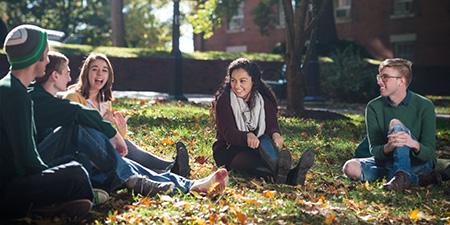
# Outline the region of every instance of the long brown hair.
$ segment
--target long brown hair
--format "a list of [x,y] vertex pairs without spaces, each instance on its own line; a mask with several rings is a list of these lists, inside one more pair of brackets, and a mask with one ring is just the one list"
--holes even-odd
[[76,91],[80,92],[83,97],[87,99],[89,98],[89,91],[90,87],[89,80],[89,70],[92,63],[96,60],[101,60],[105,61],[108,67],[108,79],[105,85],[102,87],[97,96],[97,98],[101,102],[109,101],[113,100],[112,93],[112,85],[114,81],[114,74],[112,66],[109,60],[106,55],[99,53],[91,52],[85,60],[81,68],[79,77],[78,81],[74,86]]
[[225,92],[231,91],[231,86],[230,82],[231,76],[234,70],[241,69],[245,70],[252,79],[253,84],[250,95],[249,103],[249,107],[253,108],[255,104],[254,101],[256,93],[257,91],[264,97],[270,101],[275,105],[277,105],[276,97],[274,93],[271,89],[261,78],[262,74],[261,70],[258,65],[254,62],[246,58],[238,58],[230,63],[227,69],[227,74],[224,79],[222,85],[218,89],[215,94],[214,99],[211,106],[210,114],[214,115],[215,111],[216,103],[219,97]]

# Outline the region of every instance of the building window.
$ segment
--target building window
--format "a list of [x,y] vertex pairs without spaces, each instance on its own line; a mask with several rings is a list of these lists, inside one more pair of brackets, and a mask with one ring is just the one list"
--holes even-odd
[[351,19],[351,0],[334,0],[335,12],[335,19],[337,23],[345,22],[349,22]]
[[241,46],[227,46],[226,48],[226,52],[246,52],[247,50],[247,46],[243,45],[239,45]]
[[393,0],[393,8],[391,18],[396,18],[409,17],[414,16],[413,7],[413,0]]
[[228,27],[227,27],[229,32],[240,32],[244,31],[244,2],[241,2],[237,10],[237,11],[236,15],[233,16],[228,23]]
[[410,60],[414,61],[415,51],[416,34],[403,34],[399,35],[392,35],[390,36],[390,40],[392,44],[394,53],[394,57],[404,58]]
[[280,0],[279,0],[277,6],[277,27],[282,28],[284,28],[286,24],[285,17],[285,15],[282,1]]

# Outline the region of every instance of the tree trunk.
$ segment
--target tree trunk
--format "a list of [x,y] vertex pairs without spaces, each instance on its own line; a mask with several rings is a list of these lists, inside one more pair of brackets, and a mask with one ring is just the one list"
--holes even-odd
[[111,11],[111,15],[112,23],[111,21],[112,35],[112,42],[113,46],[121,47],[125,47],[126,46],[125,39],[124,16],[122,11],[123,7],[123,0],[112,0]]
[[282,1],[285,14],[286,26],[286,57],[285,61],[287,65],[286,75],[287,79],[287,109],[288,111],[297,115],[302,115],[304,112],[304,76],[301,70],[301,56],[303,47],[306,39],[306,35],[304,31],[307,5],[308,5],[308,1],[304,0],[300,2],[300,6],[294,11],[291,0],[284,0]]

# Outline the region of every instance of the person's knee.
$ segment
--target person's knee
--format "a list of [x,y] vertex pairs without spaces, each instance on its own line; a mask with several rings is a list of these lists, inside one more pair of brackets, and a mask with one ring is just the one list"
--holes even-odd
[[89,183],[89,177],[88,173],[84,167],[79,163],[75,161],[73,161],[66,164],[64,170],[63,169],[64,176],[66,176],[71,182],[80,184]]
[[350,159],[352,160],[348,160],[344,165],[342,169],[343,173],[349,178],[354,180],[358,180],[360,178],[361,174],[361,166],[360,162],[356,159]]
[[389,128],[391,128],[395,126],[404,126],[403,123],[399,120],[394,118],[394,119],[391,120],[389,124]]

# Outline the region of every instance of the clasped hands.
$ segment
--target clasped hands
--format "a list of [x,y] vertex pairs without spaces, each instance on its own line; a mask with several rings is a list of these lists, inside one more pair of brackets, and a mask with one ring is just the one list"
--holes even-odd
[[[255,149],[259,147],[260,143],[260,141],[256,135],[254,133],[250,132],[248,133],[247,134],[247,143],[248,147]],[[275,146],[279,149],[281,149],[283,146],[283,139],[279,133],[275,132],[272,136],[272,140],[274,141]]]
[[392,152],[395,148],[400,147],[406,146],[408,147],[416,153],[418,153],[421,145],[408,134],[405,132],[401,131],[393,133],[387,136],[388,140],[387,144],[385,146],[385,153],[388,153]]

